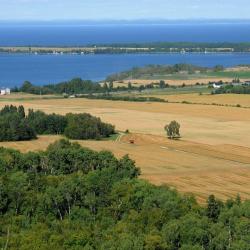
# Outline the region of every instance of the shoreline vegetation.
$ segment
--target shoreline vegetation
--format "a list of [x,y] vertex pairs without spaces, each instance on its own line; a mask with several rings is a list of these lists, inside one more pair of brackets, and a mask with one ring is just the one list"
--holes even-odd
[[160,42],[158,43],[136,43],[114,44],[100,44],[96,45],[76,46],[34,46],[36,45],[28,46],[0,46],[0,53],[13,53],[46,54],[109,54],[137,53],[250,53],[250,43],[203,43],[181,42]]
[[[177,93],[191,93],[195,92],[201,95],[206,93],[215,94],[229,93],[246,94],[250,93],[250,65],[242,65],[232,68],[224,68],[221,64],[211,68],[205,67],[201,67],[189,64],[176,64],[172,66],[168,65],[149,65],[142,67],[132,68],[131,70],[125,71],[108,76],[103,82],[95,82],[78,78],[56,84],[51,84],[38,86],[26,81],[19,87],[12,88],[11,92],[18,93],[18,92],[38,95],[42,96],[57,95],[57,98],[77,98],[100,99],[119,101],[146,102],[168,102],[168,100],[148,95],[154,95],[158,91],[166,94]],[[193,84],[186,84],[184,79],[193,79]],[[172,84],[170,79],[181,82],[181,84]],[[126,93],[131,95],[127,97]],[[206,82],[202,81],[206,78]],[[143,93],[147,95],[143,97]],[[142,80],[147,78],[147,81]]]

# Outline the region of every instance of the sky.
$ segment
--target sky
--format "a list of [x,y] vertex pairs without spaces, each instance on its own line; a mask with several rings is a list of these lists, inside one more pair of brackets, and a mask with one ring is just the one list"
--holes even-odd
[[250,0],[0,0],[0,20],[104,20],[102,19],[111,20],[162,19],[246,19],[250,19]]

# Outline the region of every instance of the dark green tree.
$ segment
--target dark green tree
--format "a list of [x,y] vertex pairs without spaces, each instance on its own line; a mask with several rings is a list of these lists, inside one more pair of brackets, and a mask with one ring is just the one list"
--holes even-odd
[[171,139],[175,139],[180,138],[180,125],[179,123],[175,121],[171,121],[170,124],[169,124],[165,126],[165,130],[167,134],[167,136]]
[[214,195],[210,195],[208,198],[207,203],[207,214],[208,218],[210,218],[213,222],[217,222],[218,218],[220,214],[222,204],[220,204],[222,203],[216,200]]

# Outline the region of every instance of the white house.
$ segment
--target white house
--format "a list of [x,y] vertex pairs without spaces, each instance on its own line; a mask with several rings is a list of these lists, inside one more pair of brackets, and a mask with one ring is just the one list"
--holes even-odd
[[8,88],[2,88],[0,91],[0,95],[9,95],[11,92],[12,91]]
[[222,84],[214,83],[213,84],[213,88],[218,89],[222,87],[223,85]]

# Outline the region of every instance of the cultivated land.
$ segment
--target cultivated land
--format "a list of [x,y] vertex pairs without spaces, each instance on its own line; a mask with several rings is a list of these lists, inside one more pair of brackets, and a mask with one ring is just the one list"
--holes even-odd
[[[205,201],[207,195],[213,193],[223,199],[234,196],[239,192],[243,198],[250,198],[250,109],[222,106],[174,103],[147,103],[76,99],[36,99],[31,96],[22,97],[16,96],[11,98],[0,98],[0,108],[7,104],[23,105],[27,108],[39,109],[49,113],[56,113],[63,114],[71,112],[77,113],[87,112],[100,117],[105,121],[116,125],[117,130],[124,131],[129,128],[131,134],[119,136],[115,141],[81,141],[81,145],[98,150],[112,150],[118,157],[128,153],[142,170],[142,177],[156,184],[168,184],[183,192],[190,192],[195,194],[201,202]],[[206,103],[237,104],[244,106],[250,106],[250,97],[246,95],[202,95],[191,93],[193,94],[166,95],[166,99],[176,101],[185,101]],[[19,149],[23,151],[44,149],[52,142],[59,138],[58,136],[41,136],[39,140],[27,142],[17,142],[1,143],[0,145]],[[165,138],[163,127],[172,120],[177,120],[181,125],[182,140],[178,141],[171,141]],[[135,145],[128,144],[130,139],[135,139]]]
[[[217,82],[221,81],[225,82],[229,82],[231,83],[233,79],[238,78],[245,81],[250,81],[250,66],[237,66],[230,68],[225,68],[224,70],[218,71],[211,70],[211,69],[206,72],[199,72],[199,71],[191,73],[185,71],[181,71],[173,74],[158,74],[154,73],[146,74],[148,73],[142,74],[136,78],[130,77],[120,80],[114,81],[114,86],[127,86],[130,82],[133,86],[148,85],[154,83],[158,83],[162,80],[170,85],[175,86],[180,86],[184,84],[187,85],[195,85],[198,83],[203,84],[207,84],[211,82]],[[131,73],[133,76],[132,72]]]
[[141,95],[144,96],[150,96],[159,97],[167,101],[172,102],[188,102],[191,104],[195,104],[222,105],[233,105],[231,106],[241,105],[239,106],[250,108],[250,96],[247,94],[235,95],[237,94],[230,94],[212,95],[209,93],[203,93],[202,95],[198,93],[192,93],[172,94],[161,94],[157,93],[159,94],[147,95]]
[[[158,78],[144,79],[132,79],[120,81],[116,81],[114,82],[114,86],[128,86],[128,83],[130,83],[134,86],[147,85],[154,83],[160,83],[158,82],[162,80],[164,81],[170,85],[175,86],[180,86],[184,84],[187,85],[194,85],[197,83],[207,84],[210,82],[217,82],[221,81],[226,82],[231,82],[233,78],[219,77],[204,77],[200,78],[190,77],[190,79],[174,79],[170,77],[166,76],[159,76]],[[250,77],[248,78],[244,79],[249,81]]]

